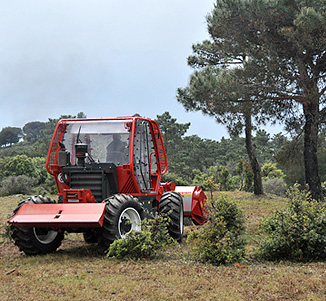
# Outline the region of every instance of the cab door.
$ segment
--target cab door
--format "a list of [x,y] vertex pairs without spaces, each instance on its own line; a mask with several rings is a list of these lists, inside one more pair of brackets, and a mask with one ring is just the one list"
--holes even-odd
[[151,180],[151,162],[150,164],[151,156],[151,137],[149,123],[147,120],[138,119],[136,122],[134,142],[134,172],[139,188],[142,193],[147,193],[153,191]]

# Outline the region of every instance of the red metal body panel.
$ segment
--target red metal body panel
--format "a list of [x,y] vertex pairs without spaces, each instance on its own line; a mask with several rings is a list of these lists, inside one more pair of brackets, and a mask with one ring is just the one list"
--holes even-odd
[[156,122],[151,121],[151,123],[153,128],[154,136],[156,137],[153,137],[156,142],[158,155],[161,172],[161,175],[165,174],[168,166],[167,161],[166,153],[163,140],[158,126]]
[[203,191],[200,187],[196,186],[176,186],[175,191],[180,193],[183,198],[184,204],[184,215],[192,218],[192,220],[201,225],[207,222],[208,217],[208,213],[205,207],[206,200],[207,198]]
[[16,224],[22,227],[52,227],[56,228],[67,227],[87,227],[91,228],[98,227],[102,227],[105,207],[106,203],[98,203],[60,204],[26,204],[22,205],[17,214],[11,218],[8,222],[12,224]]
[[166,182],[168,183],[161,183],[162,187],[163,187],[164,191],[175,191],[176,187],[176,185],[175,184],[171,182]]
[[196,187],[193,193],[192,201],[192,207],[191,211],[192,219],[201,225],[207,222],[208,218],[208,213],[205,207],[205,202],[207,198],[205,194],[201,188],[200,187]]
[[89,203],[95,203],[95,199],[93,195],[92,194],[90,189],[64,189],[63,194],[63,201],[64,203],[68,202],[72,202]]

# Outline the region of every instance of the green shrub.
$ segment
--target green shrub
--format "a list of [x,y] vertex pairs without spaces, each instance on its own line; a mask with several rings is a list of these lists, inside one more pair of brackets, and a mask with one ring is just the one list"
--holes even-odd
[[[10,226],[7,221],[5,222],[2,225],[3,232],[2,230],[0,233],[0,243],[4,244],[8,244],[13,242],[13,240],[11,236],[12,234],[12,230]],[[11,218],[11,216],[10,214],[7,218],[7,220],[10,218]]]
[[32,194],[35,185],[35,181],[32,179],[24,175],[20,175],[18,176],[10,176],[5,178],[1,181],[0,188],[0,196],[4,196],[16,194]]
[[157,255],[158,251],[169,245],[170,245],[176,242],[173,239],[169,234],[168,229],[169,219],[163,215],[157,215],[152,219],[146,220],[146,219],[142,221],[142,230],[139,232],[133,231],[127,235],[125,239],[119,239],[114,241],[110,246],[108,250],[107,256],[111,257],[113,256],[120,259],[125,258],[137,259],[144,258],[152,258]]
[[277,168],[277,164],[275,163],[267,162],[262,166],[261,170],[263,182],[269,179],[273,179],[275,178],[280,179],[284,179],[285,177],[285,175],[282,170]]
[[287,186],[284,180],[279,178],[269,178],[271,179],[264,180],[263,183],[263,188],[265,193],[275,194],[276,195],[281,196],[285,194],[287,187]]
[[228,200],[226,196],[220,193],[217,200],[208,201],[209,220],[205,225],[193,231],[189,234],[187,242],[190,246],[193,253],[200,261],[206,262],[217,265],[241,261],[243,260],[245,253],[245,240],[241,235],[245,228],[244,225],[244,217],[242,211],[237,208],[236,204]]
[[264,259],[271,260],[277,260],[284,259],[298,261],[304,261],[322,259],[326,259],[326,207],[325,203],[318,202],[312,199],[310,195],[305,191],[300,191],[297,185],[289,191],[288,196],[289,201],[286,209],[278,211],[270,217],[263,221],[261,225],[262,230],[268,235],[262,239],[258,252],[258,256]]

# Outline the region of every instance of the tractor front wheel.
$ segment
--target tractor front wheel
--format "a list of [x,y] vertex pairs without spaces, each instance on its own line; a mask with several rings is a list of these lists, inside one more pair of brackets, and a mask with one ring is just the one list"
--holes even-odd
[[142,206],[140,202],[134,197],[130,195],[118,194],[112,196],[105,200],[106,206],[104,216],[103,226],[99,235],[98,240],[100,245],[106,248],[115,240],[121,238],[125,238],[127,234],[133,231],[141,231],[141,220],[143,219],[144,211]]
[[[65,235],[61,232],[56,232],[49,228],[23,228],[11,225],[12,237],[15,243],[19,247],[20,251],[23,251],[27,255],[34,255],[50,253],[54,252],[61,244],[61,243]],[[51,204],[56,203],[48,197],[38,196],[33,196],[28,198],[21,201],[16,209],[14,210],[14,214],[16,214],[22,205],[26,203],[33,204]]]
[[179,242],[181,242],[183,238],[184,224],[184,218],[183,201],[182,196],[178,193],[173,191],[169,191],[162,194],[159,204],[159,212],[164,214],[170,218],[170,223],[168,227],[169,232],[172,238],[176,239]]

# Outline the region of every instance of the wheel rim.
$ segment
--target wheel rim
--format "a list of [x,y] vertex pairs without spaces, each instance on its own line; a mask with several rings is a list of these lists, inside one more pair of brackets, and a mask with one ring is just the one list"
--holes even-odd
[[33,228],[33,231],[34,235],[38,242],[39,242],[42,244],[48,244],[54,241],[55,238],[57,237],[58,233],[52,230],[50,230],[47,228]]
[[141,231],[141,219],[139,214],[137,210],[133,208],[129,207],[124,210],[121,214],[119,218],[118,224],[118,228],[119,234],[121,238],[125,238],[127,233],[128,234],[132,231],[137,231],[137,232]]

